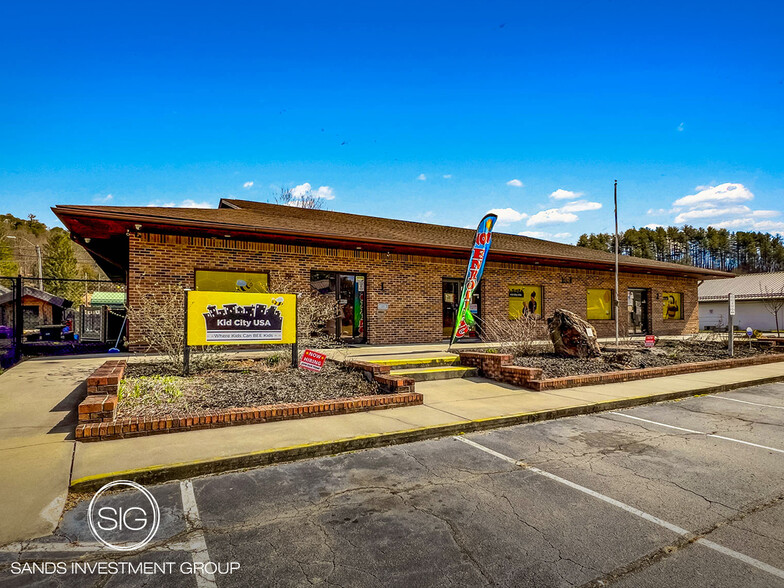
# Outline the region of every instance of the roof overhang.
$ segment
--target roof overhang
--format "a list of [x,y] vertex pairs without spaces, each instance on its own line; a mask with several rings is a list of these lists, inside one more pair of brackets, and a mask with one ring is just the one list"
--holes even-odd
[[[467,257],[472,248],[434,244],[353,237],[347,234],[313,233],[247,225],[216,220],[169,219],[137,212],[111,211],[64,205],[51,209],[71,232],[75,240],[85,247],[108,274],[112,275],[103,264],[114,270],[127,269],[127,239],[123,250],[117,239],[131,233],[150,233],[208,237],[314,246],[463,259]],[[496,249],[490,250],[489,261],[610,271],[614,271],[614,263],[553,255],[527,254]],[[627,261],[634,258],[620,256],[619,270],[628,273],[662,275],[703,279],[735,277],[729,273],[686,266],[676,269],[669,267],[643,266]]]

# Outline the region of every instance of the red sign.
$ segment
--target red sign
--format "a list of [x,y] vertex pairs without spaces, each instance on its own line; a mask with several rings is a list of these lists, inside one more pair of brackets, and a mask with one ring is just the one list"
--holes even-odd
[[646,335],[645,340],[645,347],[654,347],[656,342],[656,339],[654,335]]
[[326,355],[310,350],[306,349],[302,355],[299,364],[299,368],[310,370],[316,372],[320,372],[326,360]]

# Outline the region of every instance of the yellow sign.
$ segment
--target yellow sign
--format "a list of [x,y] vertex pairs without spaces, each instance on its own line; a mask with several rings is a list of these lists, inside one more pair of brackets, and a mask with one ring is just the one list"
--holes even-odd
[[541,318],[542,314],[542,287],[530,285],[513,285],[509,287],[509,319],[517,319],[524,315]]
[[296,294],[268,294],[206,291],[189,291],[187,295],[187,345],[272,344],[291,344],[296,342]]
[[215,271],[199,270],[195,270],[195,289],[201,291],[246,292],[267,293],[269,282],[268,274],[265,273],[253,272]]
[[587,289],[587,320],[594,320],[609,319],[613,318],[612,309],[613,298],[611,289]]
[[663,292],[663,320],[677,320],[683,318],[682,298],[680,293],[672,292]]

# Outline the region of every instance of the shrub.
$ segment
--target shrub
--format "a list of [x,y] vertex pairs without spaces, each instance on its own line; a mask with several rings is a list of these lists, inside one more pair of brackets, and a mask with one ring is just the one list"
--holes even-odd
[[527,356],[540,352],[543,348],[551,350],[552,346],[545,321],[529,314],[523,314],[515,319],[510,319],[504,315],[491,315],[482,320],[481,326],[483,339],[499,343],[500,352],[509,353],[515,356]]

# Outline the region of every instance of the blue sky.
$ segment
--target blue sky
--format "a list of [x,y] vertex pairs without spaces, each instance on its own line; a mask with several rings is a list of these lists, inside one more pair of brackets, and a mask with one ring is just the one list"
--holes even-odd
[[679,223],[784,232],[784,37],[780,30],[784,9],[776,2],[642,3],[612,1],[597,2],[301,3],[229,2],[3,3],[0,14],[4,26],[0,46],[0,209],[20,216],[33,212],[49,224],[56,222],[48,207],[66,203],[215,205],[221,196],[267,201],[281,187],[310,186],[324,196],[330,209],[471,227],[489,209],[503,210],[498,230],[573,242],[581,233],[612,230],[612,181],[618,178],[621,227]]

